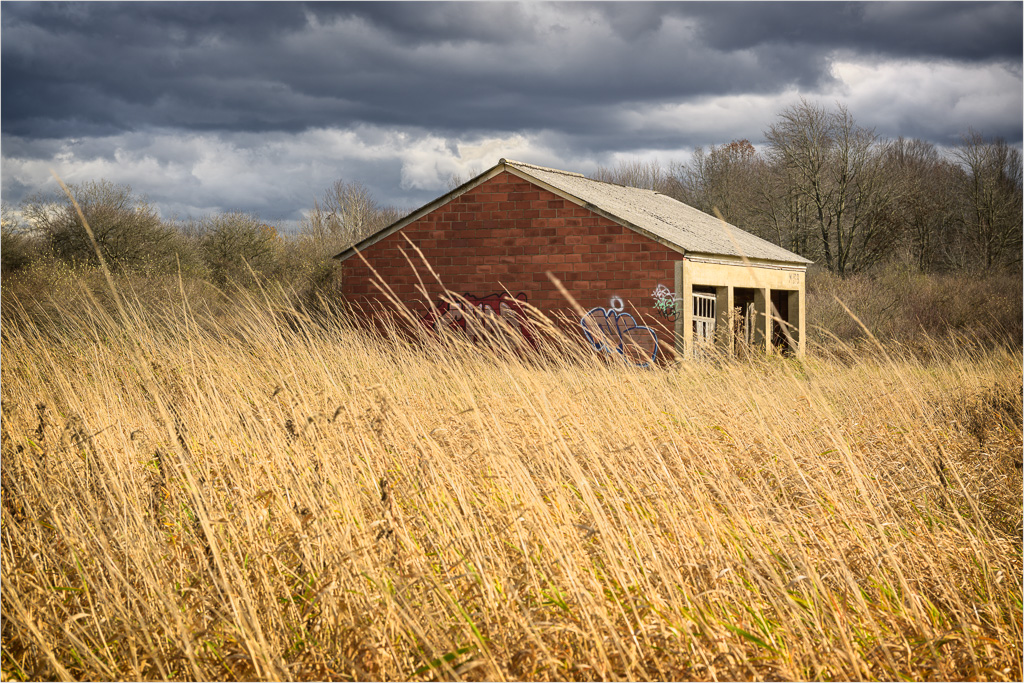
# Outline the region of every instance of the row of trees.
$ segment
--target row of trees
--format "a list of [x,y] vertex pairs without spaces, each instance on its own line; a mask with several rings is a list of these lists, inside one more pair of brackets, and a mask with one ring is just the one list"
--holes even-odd
[[[216,214],[199,219],[164,220],[145,198],[133,192],[131,187],[101,180],[69,186],[88,222],[105,261],[116,270],[152,274],[181,272],[188,276],[205,278],[219,285],[252,283],[255,278],[273,278],[301,285],[319,282],[337,272],[329,258],[350,244],[401,217],[399,210],[378,205],[364,185],[337,180],[315,203],[295,234],[283,234],[254,214],[239,212]],[[98,258],[71,200],[64,194],[35,194],[16,208],[3,204],[1,246],[3,274],[9,274],[39,261],[54,260],[68,264],[97,265]]]
[[1022,161],[1020,151],[1000,140],[988,141],[977,132],[968,132],[950,154],[942,154],[933,144],[920,140],[882,140],[875,132],[858,125],[844,105],[830,109],[804,101],[783,111],[765,133],[766,147],[760,153],[746,139],[695,151],[690,163],[672,163],[667,169],[655,162],[633,162],[599,170],[595,178],[662,192],[709,213],[720,212],[725,220],[809,258],[840,276],[861,272],[883,262],[900,261],[927,273],[976,268],[995,269],[1020,268],[1022,247]]
[[[946,155],[922,140],[883,140],[873,131],[857,125],[844,105],[830,109],[804,101],[783,111],[765,133],[766,146],[759,152],[746,139],[695,151],[690,162],[669,164],[634,162],[597,170],[596,179],[658,190],[709,213],[719,212],[725,220],[809,258],[841,277],[868,270],[877,264],[896,261],[912,265],[921,272],[1020,268],[1022,252],[1022,169],[1020,152],[1001,141],[988,141],[973,131]],[[329,257],[401,217],[400,210],[378,205],[365,185],[338,180],[317,199],[296,234],[284,235],[255,215],[235,212],[182,221],[163,221],[151,204],[127,187],[104,181],[82,183],[71,188],[94,232],[106,261],[118,269],[153,272],[182,272],[203,277],[218,284],[251,282],[255,275],[318,283],[338,273]],[[4,204],[1,253],[5,275],[41,258],[55,258],[63,262],[93,264],[97,258],[72,204],[63,194],[29,196],[16,211]],[[453,176],[449,184],[456,187],[463,180]]]

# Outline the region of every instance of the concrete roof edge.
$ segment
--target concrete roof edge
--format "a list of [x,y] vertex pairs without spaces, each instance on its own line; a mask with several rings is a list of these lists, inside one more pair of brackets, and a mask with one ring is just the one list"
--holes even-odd
[[701,262],[712,262],[743,266],[749,264],[754,266],[781,267],[805,269],[814,262],[796,255],[801,260],[790,260],[770,259],[759,257],[745,257],[712,253],[690,252],[685,255],[685,259]]

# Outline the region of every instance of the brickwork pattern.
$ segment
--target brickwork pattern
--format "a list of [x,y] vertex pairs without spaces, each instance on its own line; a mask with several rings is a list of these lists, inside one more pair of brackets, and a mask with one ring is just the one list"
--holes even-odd
[[[435,302],[443,290],[402,235],[415,242],[448,290],[482,296],[503,290],[526,293],[530,304],[549,314],[559,312],[571,315],[571,308],[544,273],[551,271],[586,311],[595,306],[608,307],[612,297],[620,297],[627,311],[641,318],[657,332],[661,345],[671,345],[672,326],[654,307],[653,291],[659,284],[674,287],[674,265],[681,254],[505,171],[362,251],[365,259],[412,310],[426,314],[430,309],[417,287],[421,281]],[[380,305],[381,294],[372,283],[371,271],[356,254],[344,262],[343,292],[347,299],[367,310],[366,305]],[[419,279],[409,262],[419,271]]]

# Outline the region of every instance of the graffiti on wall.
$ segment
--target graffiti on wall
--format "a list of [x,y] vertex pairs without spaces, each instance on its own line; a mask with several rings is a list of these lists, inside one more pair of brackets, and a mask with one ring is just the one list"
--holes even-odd
[[624,309],[624,303],[621,297],[614,295],[610,298],[609,308],[614,311],[618,312],[622,312]]
[[595,307],[586,313],[581,320],[581,326],[588,341],[596,350],[611,354],[619,354],[624,360],[640,367],[646,367],[654,363],[658,352],[658,344],[656,335],[650,328],[638,325],[631,314],[601,307]]
[[671,321],[675,321],[676,313],[675,297],[672,291],[666,286],[662,284],[658,284],[652,295],[654,299],[654,307],[662,316]]
[[[436,331],[445,327],[466,333],[473,342],[477,341],[476,331],[485,328],[488,322],[498,320],[519,331],[533,347],[537,345],[523,304],[527,301],[527,293],[521,292],[513,296],[505,292],[500,292],[480,297],[468,293],[461,296],[466,301],[440,299],[434,310],[426,315],[421,321],[430,329]],[[472,315],[476,315],[481,325],[471,325],[467,319]]]

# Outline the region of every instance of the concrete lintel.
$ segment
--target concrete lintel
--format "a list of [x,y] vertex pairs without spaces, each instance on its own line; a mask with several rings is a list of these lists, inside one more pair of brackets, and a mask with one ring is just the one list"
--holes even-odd
[[782,269],[765,267],[753,263],[745,264],[735,264],[713,263],[695,260],[687,256],[686,261],[691,281],[695,284],[713,286],[728,286],[757,289],[764,288],[783,290],[802,290],[804,286],[805,270]]
[[687,252],[687,259],[693,262],[742,267],[754,267],[779,270],[805,272],[808,264],[813,262],[807,261],[798,263],[794,262],[786,262],[755,258],[747,258],[719,255],[709,255],[692,252]]

